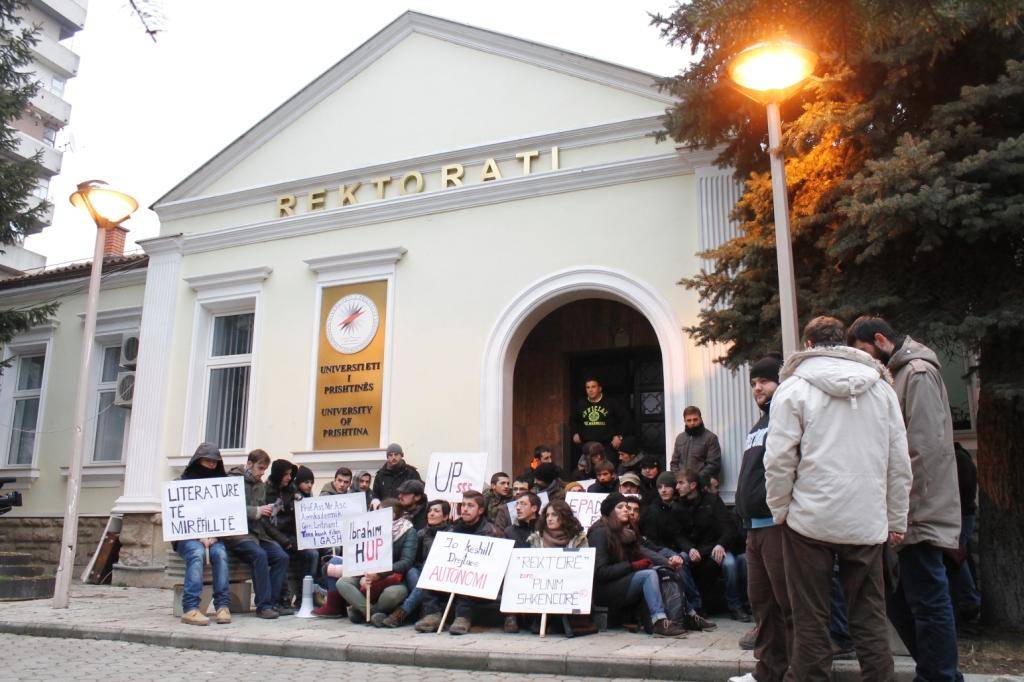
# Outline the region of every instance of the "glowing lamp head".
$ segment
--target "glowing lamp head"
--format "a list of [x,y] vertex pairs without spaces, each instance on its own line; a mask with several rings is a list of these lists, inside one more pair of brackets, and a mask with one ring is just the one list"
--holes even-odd
[[70,201],[75,207],[86,210],[100,228],[109,228],[114,227],[125,221],[138,207],[137,201],[129,195],[103,187],[106,183],[102,181],[89,181],[78,184],[78,190],[70,196]]
[[779,101],[787,97],[812,74],[819,58],[814,52],[792,42],[786,41],[771,41],[756,44],[743,50],[727,66],[728,75],[737,87],[748,96],[760,102]]

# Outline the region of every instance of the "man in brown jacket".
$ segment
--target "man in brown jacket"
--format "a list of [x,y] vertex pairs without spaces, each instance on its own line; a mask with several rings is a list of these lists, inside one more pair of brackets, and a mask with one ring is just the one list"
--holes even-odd
[[685,431],[677,435],[670,463],[670,471],[676,472],[695,471],[699,474],[701,485],[706,487],[712,477],[717,477],[721,469],[721,449],[717,435],[706,428],[699,408],[691,405],[685,408],[683,414]]
[[893,375],[895,388],[905,420],[913,476],[907,533],[899,547],[900,580],[896,594],[890,598],[889,617],[916,662],[917,678],[931,681],[962,680],[957,664],[956,629],[948,582],[943,563],[942,549],[957,549],[960,530],[960,503],[953,438],[952,419],[946,390],[939,371],[940,364],[934,351],[907,336],[898,334],[884,319],[864,316],[856,320],[847,331],[847,343],[868,353],[884,363]]

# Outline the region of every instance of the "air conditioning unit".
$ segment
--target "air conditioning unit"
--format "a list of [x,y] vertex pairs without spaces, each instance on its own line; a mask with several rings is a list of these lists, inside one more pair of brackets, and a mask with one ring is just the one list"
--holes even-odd
[[136,366],[139,349],[139,340],[138,336],[130,335],[132,336],[125,336],[122,340],[120,358],[120,366],[128,368],[133,368]]
[[114,405],[119,407],[130,408],[132,405],[134,391],[135,375],[135,371],[124,371],[117,374]]

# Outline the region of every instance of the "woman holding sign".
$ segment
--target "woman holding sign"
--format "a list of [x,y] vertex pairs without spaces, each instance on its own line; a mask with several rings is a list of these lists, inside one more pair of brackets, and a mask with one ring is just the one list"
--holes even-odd
[[625,497],[619,493],[611,493],[601,503],[602,518],[591,527],[588,533],[589,544],[596,549],[594,580],[594,597],[597,604],[608,607],[610,611],[629,612],[642,600],[650,617],[653,636],[681,638],[686,636],[686,630],[677,626],[668,618],[662,599],[657,572],[649,559],[645,558],[641,552],[638,534],[629,526],[630,511]]
[[[367,623],[369,617],[376,613],[389,614],[398,607],[408,595],[408,591],[403,582],[404,575],[413,565],[416,559],[417,541],[416,531],[410,521],[402,516],[403,509],[394,498],[388,498],[381,502],[381,509],[389,508],[393,510],[394,517],[391,530],[392,554],[393,560],[391,572],[376,574],[370,573],[357,577],[342,578],[337,581],[336,588],[348,605],[348,615],[353,624]],[[366,614],[367,592],[370,594],[371,614]]]

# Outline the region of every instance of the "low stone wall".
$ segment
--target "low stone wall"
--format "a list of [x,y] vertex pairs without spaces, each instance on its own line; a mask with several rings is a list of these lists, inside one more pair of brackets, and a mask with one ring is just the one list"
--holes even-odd
[[[63,517],[14,517],[6,515],[0,518],[0,551],[12,551],[28,553],[36,561],[55,571],[59,562],[60,546],[63,529]],[[107,522],[107,516],[79,517],[78,543],[76,552],[74,578],[77,581],[99,543]]]

